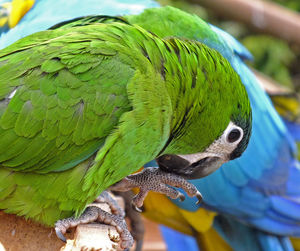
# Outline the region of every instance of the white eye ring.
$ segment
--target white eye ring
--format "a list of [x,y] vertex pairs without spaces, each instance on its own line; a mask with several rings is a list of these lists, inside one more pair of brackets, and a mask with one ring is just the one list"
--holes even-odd
[[225,132],[225,139],[227,143],[234,144],[239,143],[242,138],[243,138],[243,133],[244,135],[242,128],[241,128],[237,126],[231,122],[230,123],[230,124],[227,128]]

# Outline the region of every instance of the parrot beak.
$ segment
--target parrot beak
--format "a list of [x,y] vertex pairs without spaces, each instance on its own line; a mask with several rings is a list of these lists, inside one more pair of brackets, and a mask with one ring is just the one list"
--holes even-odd
[[[239,145],[243,138],[244,132],[242,128],[236,125],[235,125],[231,120],[227,127],[221,136],[213,142],[206,148],[204,152],[199,152],[199,153],[183,155],[167,154],[158,157],[156,160],[159,166],[163,171],[176,174],[184,178],[189,179],[198,179],[206,176],[217,170],[223,164],[227,162],[240,156],[243,151],[244,151],[245,147],[240,147]],[[246,145],[248,144],[247,137],[246,139]]]
[[210,174],[219,168],[223,164],[229,160],[227,157],[223,159],[223,156],[219,156],[211,154],[203,153],[198,154],[182,155],[172,155],[168,154],[160,156],[156,160],[159,166],[162,170],[170,173],[174,173],[178,175],[187,179],[198,179],[206,176]]

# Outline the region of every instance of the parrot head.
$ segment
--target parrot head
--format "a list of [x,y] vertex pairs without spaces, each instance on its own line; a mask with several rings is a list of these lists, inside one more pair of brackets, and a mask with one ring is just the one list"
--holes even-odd
[[205,151],[200,153],[183,155],[167,154],[160,156],[156,160],[161,169],[167,172],[175,173],[187,179],[198,179],[206,176],[217,170],[222,164],[239,157],[245,150],[249,141],[251,133],[251,116],[249,120],[242,123],[240,121],[235,123],[231,121],[221,136],[210,145]]
[[[246,90],[241,81],[240,77],[234,70],[229,63],[219,52],[200,43],[186,40],[185,42],[192,46],[198,46],[202,50],[197,52],[199,57],[198,64],[189,65],[189,63],[186,59],[186,66],[193,69],[191,75],[183,74],[181,80],[183,82],[192,83],[189,77],[194,78],[195,85],[185,85],[182,92],[178,91],[178,95],[175,99],[172,119],[169,137],[157,158],[158,165],[164,171],[177,174],[187,179],[198,179],[207,176],[217,169],[223,164],[236,158],[240,157],[247,147],[250,138],[252,126],[252,116],[250,104]],[[181,59],[187,54],[182,54]],[[174,48],[177,45],[173,43]]]
[[[189,88],[185,86],[185,90],[180,93],[174,103],[173,118],[169,136],[162,151],[161,151],[156,159],[159,166],[162,170],[179,175],[187,179],[198,179],[206,176],[217,170],[223,164],[241,156],[246,149],[250,138],[252,126],[252,115],[250,103],[246,90],[242,83],[240,78],[231,66],[229,62],[224,58],[215,50],[211,49],[200,43],[196,43],[195,46],[200,46],[201,52],[198,65],[194,64],[192,74],[196,75],[195,79],[196,85]],[[186,74],[182,76],[183,81],[190,82],[189,76]],[[183,53],[180,57],[184,57]]]
[[[248,144],[250,138],[252,121],[250,104],[247,95],[246,91],[237,74],[232,68],[227,60],[223,60],[222,56],[217,54],[214,50],[209,50],[208,54],[199,60],[201,64],[198,69],[194,69],[193,72],[205,72],[205,77],[199,85],[198,95],[201,106],[200,110],[196,115],[197,105],[191,105],[183,112],[178,126],[171,130],[170,137],[165,147],[156,160],[160,168],[166,172],[175,173],[188,179],[197,179],[208,175],[219,168],[223,164],[240,156],[245,150]],[[219,39],[218,35],[212,30],[210,26],[198,17],[184,12],[172,7],[147,9],[142,14],[134,16],[126,16],[129,22],[137,24],[161,37],[170,38],[174,37],[192,41],[196,41],[208,44],[210,48],[215,49],[220,52],[226,51]],[[217,91],[217,84],[205,85],[208,83],[222,83]],[[213,61],[205,61],[212,55]],[[154,22],[159,22],[161,25],[153,26]],[[186,99],[181,96],[180,101]],[[197,76],[197,81],[202,77]],[[212,62],[211,66],[208,65]]]

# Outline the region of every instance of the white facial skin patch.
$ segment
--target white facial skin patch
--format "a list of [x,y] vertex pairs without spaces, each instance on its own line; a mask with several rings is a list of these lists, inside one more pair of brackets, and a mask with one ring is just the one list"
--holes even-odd
[[207,170],[203,170],[203,173],[209,174],[213,172],[218,169],[221,165],[230,160],[230,155],[236,148],[242,139],[244,134],[243,129],[234,124],[231,120],[227,127],[224,131],[222,135],[216,140],[203,152],[194,154],[182,155],[177,155],[191,163],[195,163],[205,158],[218,158],[219,160],[214,162],[213,164],[206,167]]

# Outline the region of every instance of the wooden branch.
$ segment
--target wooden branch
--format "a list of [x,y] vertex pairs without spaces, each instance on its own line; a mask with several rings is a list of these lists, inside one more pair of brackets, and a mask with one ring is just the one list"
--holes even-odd
[[118,243],[120,239],[118,234],[114,227],[105,225],[88,224],[86,225],[79,225],[76,229],[75,235],[73,240],[67,240],[66,245],[62,247],[60,251],[101,251],[113,251],[118,250]]
[[[105,251],[115,251],[120,250],[118,243],[120,239],[119,235],[114,227],[102,224],[84,224],[77,227],[74,235],[74,239],[68,239],[66,244],[59,250],[62,251]],[[98,207],[107,212],[112,213],[108,205],[103,203],[93,203],[92,205]],[[119,196],[119,201],[123,200]]]
[[53,228],[45,227],[41,225],[25,219],[14,215],[6,214],[0,211],[0,242],[5,250],[21,251],[28,250],[36,251],[41,250],[49,251],[52,250],[57,251],[63,246],[63,242],[58,239]]
[[[109,241],[105,239],[115,248],[117,237],[115,229],[109,226],[103,225],[99,228],[92,224],[86,226],[82,225],[78,226],[74,236],[74,231],[66,235],[68,240],[66,245],[63,250],[64,243],[57,238],[53,228],[49,228],[24,219],[23,217],[19,217],[14,215],[6,214],[0,211],[0,251],[25,251],[29,250],[32,251],[57,251],[62,250],[67,251],[71,250],[74,251],[80,250],[77,246],[85,246],[88,248],[91,246],[84,244],[90,242],[90,238],[93,238],[92,243],[97,242],[96,238],[99,238],[98,233],[102,231],[101,237],[108,237]],[[146,219],[144,222],[146,228],[144,240],[143,251],[165,251],[167,248],[162,238],[157,224]],[[125,206],[118,201],[120,206]],[[76,239],[76,243],[74,243],[72,239]],[[89,250],[82,248],[82,251]],[[97,246],[99,244],[93,244],[93,246]]]
[[289,42],[300,44],[300,16],[298,13],[271,2],[258,0],[189,0],[190,2],[197,3],[212,10],[218,14],[227,18],[237,20],[261,32],[267,33],[286,40]]
[[[76,231],[66,235],[68,240],[66,245],[57,238],[53,228],[49,228],[17,216],[3,213],[5,212],[0,211],[0,249],[18,251],[30,250],[31,251],[41,251],[39,250],[48,251],[58,250],[65,251],[87,251],[91,250],[114,251],[119,250],[118,247],[119,236],[114,227],[109,226],[102,224],[93,224],[81,225],[76,228]],[[110,212],[110,210],[107,204],[99,203],[94,203],[103,210]],[[121,197],[118,201],[122,201]],[[123,207],[122,203],[118,203]]]
[[281,85],[274,80],[268,76],[252,68],[251,70],[253,71],[260,84],[261,84],[264,90],[269,94],[284,94],[291,93],[291,90],[288,88]]

